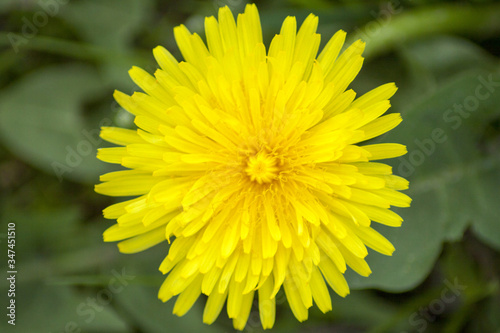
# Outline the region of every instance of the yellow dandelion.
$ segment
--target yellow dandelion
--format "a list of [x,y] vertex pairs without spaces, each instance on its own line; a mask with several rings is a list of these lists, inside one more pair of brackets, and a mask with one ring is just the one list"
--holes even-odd
[[120,147],[99,149],[98,158],[105,162],[120,164],[129,169],[105,174],[95,189],[99,193],[111,196],[138,196],[133,199],[114,204],[104,210],[104,218],[117,219],[117,223],[104,232],[104,241],[117,241],[121,253],[136,253],[167,240],[172,243],[159,270],[167,276],[159,291],[159,297],[163,302],[177,296],[173,313],[182,317],[202,294],[208,296],[203,315],[203,322],[213,324],[227,301],[227,312],[237,330],[245,327],[256,292],[262,328],[271,328],[275,320],[275,298],[282,286],[293,314],[300,321],[306,320],[313,301],[323,313],[332,309],[328,285],[340,296],[346,296],[350,291],[343,274],[348,266],[364,277],[372,273],[366,262],[367,246],[387,256],[395,250],[391,243],[371,227],[371,221],[395,227],[403,221],[389,206],[408,207],[411,199],[398,191],[408,188],[408,181],[393,174],[390,166],[372,161],[396,157],[407,153],[401,144],[358,144],[389,131],[402,121],[398,113],[383,115],[390,107],[389,98],[398,90],[393,83],[385,84],[357,98],[353,90],[346,90],[362,66],[364,43],[358,40],[341,53],[346,33],[340,30],[331,39],[316,59],[321,37],[316,33],[318,18],[309,14],[298,31],[295,17],[286,17],[279,34],[274,37],[267,52],[262,40],[261,25],[256,5],[247,5],[245,12],[235,19],[227,7],[219,9],[218,22],[213,16],[205,19],[207,47],[199,35],[190,33],[184,25],[174,28],[175,39],[185,60],[179,63],[165,48],[157,47],[153,52],[160,67],[153,76],[134,66],[129,75],[143,91],[129,96],[117,91],[114,95],[119,104],[134,115],[138,130],[104,127],[100,137]]

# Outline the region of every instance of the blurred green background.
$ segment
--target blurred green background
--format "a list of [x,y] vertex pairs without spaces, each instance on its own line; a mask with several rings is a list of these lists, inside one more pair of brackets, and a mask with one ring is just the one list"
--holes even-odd
[[[99,175],[113,168],[95,159],[96,149],[107,145],[98,138],[98,127],[111,124],[133,128],[133,119],[111,99],[114,88],[129,93],[138,90],[126,73],[133,64],[152,72],[157,68],[150,50],[162,44],[181,60],[171,28],[182,23],[203,36],[203,17],[216,15],[218,7],[228,5],[235,13],[244,10],[245,0],[182,1],[126,0],[0,0],[0,248],[1,279],[0,284],[0,332],[234,332],[224,310],[215,325],[202,325],[203,298],[182,319],[171,314],[174,302],[160,303],[156,295],[163,278],[157,269],[168,249],[167,243],[135,255],[120,254],[113,243],[103,243],[101,233],[114,222],[102,219],[101,210],[116,201],[92,192]],[[274,0],[257,2],[267,45],[287,15],[297,15],[299,23],[311,12],[319,15],[322,46],[337,29],[346,30],[351,41],[362,37],[367,43],[364,68],[352,87],[359,95],[385,82],[396,82],[400,88],[393,100],[391,111],[403,113],[403,124],[376,141],[404,143],[410,154],[390,162],[395,172],[409,179],[412,208],[397,210],[405,220],[401,228],[378,227],[397,247],[392,258],[370,252],[367,260],[373,272],[369,279],[346,273],[352,292],[345,300],[333,294],[333,311],[324,315],[312,307],[309,321],[298,324],[280,293],[275,332],[500,332],[500,5],[497,1],[445,1],[431,0],[397,1]],[[16,326],[8,325],[7,236],[9,222],[16,224]],[[244,332],[261,332],[258,312],[254,309]]]

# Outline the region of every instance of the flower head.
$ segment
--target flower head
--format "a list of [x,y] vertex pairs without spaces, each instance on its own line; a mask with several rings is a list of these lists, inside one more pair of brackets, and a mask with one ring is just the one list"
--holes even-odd
[[364,277],[372,273],[365,260],[367,247],[389,256],[395,250],[391,243],[371,227],[371,221],[398,227],[403,220],[388,208],[409,206],[411,200],[399,191],[408,187],[408,181],[393,174],[390,166],[372,161],[404,155],[407,149],[401,144],[357,144],[387,132],[399,124],[402,118],[396,113],[383,115],[390,107],[389,99],[396,91],[395,84],[385,84],[357,98],[355,92],[347,88],[362,67],[364,42],[356,41],[341,54],[346,32],[339,31],[330,40],[316,59],[321,37],[316,32],[318,20],[314,15],[308,16],[297,33],[295,17],[287,17],[266,54],[257,7],[249,4],[236,22],[227,6],[219,10],[218,21],[212,16],[205,20],[207,47],[197,34],[192,34],[182,25],[174,29],[175,37],[185,61],[179,63],[165,48],[157,47],[153,52],[160,66],[153,77],[137,67],[130,70],[131,78],[145,92],[129,96],[116,91],[115,99],[135,117],[136,130],[105,127],[101,133],[102,138],[120,147],[99,149],[98,158],[106,162],[120,164],[129,169],[103,175],[95,191],[109,196],[138,196],[105,208],[104,217],[118,221],[104,233],[104,241],[121,241],[118,245],[121,252],[130,253],[141,251],[167,240],[172,243],[159,269],[167,276],[159,291],[159,298],[164,301],[178,295],[174,309],[177,316],[186,313],[202,293],[208,296],[203,317],[205,324],[214,322],[227,300],[227,312],[237,329],[244,329],[257,292],[262,326],[269,329],[274,324],[276,295],[282,286],[292,311],[299,321],[306,320],[313,300],[323,313],[332,309],[327,283],[338,295],[347,296],[349,289],[343,274],[348,266]]

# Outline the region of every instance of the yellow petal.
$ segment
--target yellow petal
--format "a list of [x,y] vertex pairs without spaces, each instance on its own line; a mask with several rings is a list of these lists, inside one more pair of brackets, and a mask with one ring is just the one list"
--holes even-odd
[[226,299],[227,295],[227,289],[222,294],[217,291],[212,292],[209,296],[203,312],[203,322],[206,324],[212,324],[216,320],[222,309]]
[[316,304],[317,304],[319,309],[324,313],[332,310],[331,300],[328,289],[325,283],[325,281],[318,268],[314,266],[311,276],[310,284],[312,295]]
[[201,293],[201,284],[203,276],[199,275],[186,290],[180,294],[176,301],[173,311],[174,314],[178,316],[182,316],[189,311],[199,297]]
[[274,325],[276,313],[276,300],[272,295],[274,280],[272,276],[269,276],[264,283],[258,290],[259,304],[259,314],[263,329],[271,329]]

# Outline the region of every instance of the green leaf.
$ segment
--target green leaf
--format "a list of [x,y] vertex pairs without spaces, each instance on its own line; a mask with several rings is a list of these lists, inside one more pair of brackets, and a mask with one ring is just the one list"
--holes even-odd
[[54,67],[48,67],[27,75],[10,86],[0,94],[0,138],[10,151],[30,164],[56,176],[60,180],[65,177],[78,181],[89,182],[97,182],[98,176],[110,168],[104,164],[98,161],[95,156],[97,147],[101,145],[102,140],[98,136],[100,126],[111,125],[111,115],[101,118],[98,124],[86,124],[82,114],[83,102],[100,94],[102,90],[99,77],[91,67],[78,65],[65,65]]
[[472,70],[478,67],[485,67],[493,65],[495,60],[493,56],[477,45],[466,39],[453,36],[438,35],[417,41],[404,48],[403,53],[410,66],[414,66],[420,70],[423,70],[431,74],[439,81],[443,81],[457,74],[466,70]]
[[19,210],[19,206],[12,210],[7,204],[2,206],[2,212],[8,216],[10,221],[16,224],[16,234],[20,235],[16,242],[16,250],[24,256],[32,256],[41,252],[57,253],[61,251],[67,251],[75,241],[68,236],[75,236],[79,233],[78,227],[78,223],[81,217],[80,211],[77,207],[73,205],[56,209],[34,209],[30,207],[24,207],[24,210]]
[[[99,298],[99,292],[106,289],[88,291],[84,294],[77,294],[72,288],[64,286],[47,286],[44,282],[37,281],[32,283],[18,284],[16,290],[16,324],[13,328],[5,319],[0,322],[0,332],[81,332],[132,332],[130,330],[112,308],[114,302],[113,298],[105,299],[106,296]],[[7,296],[7,291],[2,289],[2,294]],[[92,299],[95,303],[88,303]]]
[[[128,0],[106,0],[104,1],[91,1],[71,2],[62,8],[60,16],[73,26],[84,41],[95,47],[99,47],[107,51],[107,55],[96,60],[100,63],[103,82],[114,89],[129,90],[134,86],[128,76],[128,70],[134,65],[144,67],[153,73],[157,66],[150,67],[153,59],[151,49],[144,55],[132,49],[133,43],[139,32],[149,28],[150,17],[153,13],[153,1],[149,0],[140,1]],[[118,54],[113,57],[114,52]]]
[[440,35],[417,41],[409,45],[404,45],[401,49],[400,54],[407,70],[412,87],[403,94],[396,94],[395,101],[403,100],[406,106],[412,100],[417,100],[421,97],[433,92],[441,85],[451,78],[465,71],[481,68],[488,69],[495,65],[495,58],[477,45],[468,40],[453,36],[444,36]]
[[403,7],[396,6],[397,11],[387,20],[379,19],[368,24],[355,34],[349,37],[350,41],[361,39],[367,42],[365,56],[372,57],[399,47],[402,43],[437,34],[449,33],[454,34],[461,34],[491,35],[500,30],[500,22],[497,18],[500,11],[500,6],[496,4],[489,4],[483,6],[445,3],[432,6],[425,6],[402,11]]
[[404,219],[402,228],[383,228],[382,233],[395,245],[396,251],[392,257],[369,255],[367,259],[373,271],[370,277],[364,278],[348,274],[351,285],[355,288],[375,287],[390,291],[406,291],[416,286],[427,276],[437,257],[444,241],[460,239],[466,227],[471,226],[478,236],[490,245],[500,248],[500,227],[498,223],[500,208],[497,195],[500,182],[500,159],[498,150],[487,149],[489,142],[483,142],[483,134],[490,123],[500,118],[500,73],[475,70],[459,75],[403,114],[404,123],[383,137],[382,142],[398,142],[407,145],[409,153],[393,163],[395,173],[409,179],[411,188],[406,192],[413,200],[411,207],[398,211]]
[[67,20],[69,24],[73,25],[84,39],[91,43],[113,49],[126,49],[132,41],[135,35],[147,22],[151,7],[152,2],[147,0],[143,1],[125,0],[105,0],[103,1],[91,1],[71,2],[62,8],[61,16]]
[[[163,304],[157,297],[158,287],[146,287],[138,285],[128,285],[125,291],[117,295],[117,300],[128,314],[128,318],[145,332],[164,332],[166,331],[179,333],[198,332],[215,333],[220,331],[215,324],[210,325],[203,324],[202,319],[203,307],[205,302],[202,295],[188,313],[182,317],[178,317],[172,314],[175,298]],[[225,314],[221,312],[221,317]]]

